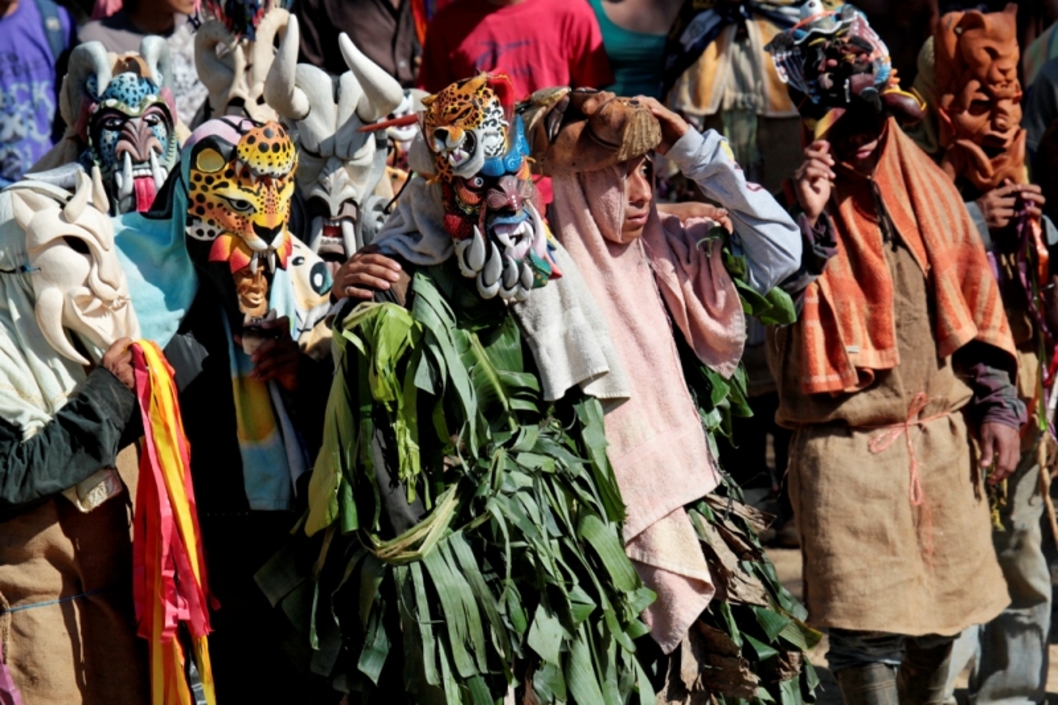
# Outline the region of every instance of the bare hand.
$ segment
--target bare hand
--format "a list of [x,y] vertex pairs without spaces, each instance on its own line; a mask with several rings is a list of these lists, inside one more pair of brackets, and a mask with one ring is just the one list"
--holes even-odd
[[99,364],[113,374],[117,379],[129,389],[135,392],[135,376],[132,364],[132,353],[130,347],[133,341],[127,337],[123,337],[112,344],[103,356]]
[[657,152],[663,155],[682,137],[691,129],[689,124],[679,115],[664,106],[656,98],[639,95],[633,99],[646,107],[659,120],[662,133],[662,141],[656,148]]
[[1024,200],[1027,212],[1033,218],[1042,218],[1042,207],[1046,202],[1040,186],[1035,184],[1014,184],[1007,180],[1004,185],[991,190],[980,197],[976,202],[990,231],[1002,230],[1007,227],[1016,213],[1018,195]]
[[799,204],[808,219],[810,225],[814,227],[830,198],[833,182],[836,176],[833,170],[835,163],[829,142],[817,139],[804,149],[804,160],[794,174],[794,189]]
[[[289,318],[285,316],[268,322],[266,328],[278,328],[279,336],[263,341],[252,354],[251,361],[254,366],[250,376],[262,382],[267,382],[274,379],[286,390],[292,392],[298,388],[298,370],[300,354],[300,348],[291,336]],[[237,345],[242,346],[242,337],[237,334],[234,338]]]
[[989,484],[996,484],[1010,476],[1017,467],[1020,457],[1020,435],[1017,429],[1001,423],[985,422],[980,428],[980,444],[981,448],[980,467],[992,469],[988,477]]
[[727,210],[707,203],[696,201],[686,201],[677,203],[658,203],[657,208],[659,212],[677,216],[682,222],[692,218],[704,218],[714,220],[729,232],[733,232],[733,225]]
[[368,246],[356,252],[336,272],[331,294],[337,299],[348,297],[369,300],[373,298],[375,290],[385,291],[389,289],[391,284],[399,280],[402,267],[397,261],[380,253],[376,247]]

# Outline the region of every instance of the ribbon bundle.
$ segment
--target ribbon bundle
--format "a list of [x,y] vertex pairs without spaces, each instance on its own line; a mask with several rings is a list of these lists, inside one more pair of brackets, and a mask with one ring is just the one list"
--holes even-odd
[[181,626],[189,636],[206,704],[216,705],[207,641],[210,628],[204,559],[190,472],[189,446],[182,423],[172,371],[156,344],[145,340],[131,345],[144,437],[136,505],[133,547],[134,575],[133,595],[139,635],[149,641],[152,705],[191,705],[195,702],[187,676]]

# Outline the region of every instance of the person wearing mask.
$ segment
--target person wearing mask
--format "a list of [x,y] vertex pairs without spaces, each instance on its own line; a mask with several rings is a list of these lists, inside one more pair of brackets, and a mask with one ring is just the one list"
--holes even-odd
[[51,0],[4,0],[0,5],[0,122],[0,187],[6,186],[19,179],[62,136],[62,126],[56,124],[59,89],[69,51],[75,43],[76,28],[68,11]]
[[980,236],[952,180],[903,131],[897,121],[921,119],[923,108],[915,97],[898,89],[885,46],[856,8],[847,5],[837,12],[812,14],[768,46],[803,116],[810,143],[791,185],[810,246],[830,253],[812,266],[817,278],[806,282],[798,322],[774,331],[769,341],[770,362],[779,384],[778,422],[794,430],[790,454],[790,494],[802,545],[808,624],[829,630],[828,662],[847,705],[942,703],[954,639],[968,626],[991,621],[1011,603],[992,544],[986,485],[1000,482],[1015,470],[1025,407],[1016,396],[1017,350]]
[[1034,241],[1033,252],[1040,253],[1053,246],[1054,227],[1041,213],[1046,204],[1040,186],[1028,182],[1026,164],[1026,130],[1021,128],[1021,86],[1018,80],[1017,6],[1010,4],[1004,12],[954,11],[943,16],[920,54],[917,82],[936,120],[935,158],[953,179],[992,259],[1017,349],[1019,367],[1018,386],[1020,400],[1037,412],[1022,431],[1020,461],[1014,474],[995,491],[1003,497],[997,506],[993,543],[1011,595],[1012,605],[994,621],[967,629],[954,646],[948,689],[953,692],[954,678],[972,661],[969,689],[973,701],[980,704],[1044,699],[1046,679],[1052,591],[1050,571],[1044,552],[1040,520],[1044,512],[1038,458],[1043,384],[1041,362],[1047,362],[1047,327],[1039,324],[1046,319],[1049,274],[1032,265],[1019,275],[1019,252],[1028,238]]

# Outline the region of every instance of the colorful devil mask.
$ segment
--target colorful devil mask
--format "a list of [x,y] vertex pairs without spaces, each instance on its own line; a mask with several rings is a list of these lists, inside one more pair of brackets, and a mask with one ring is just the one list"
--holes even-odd
[[115,248],[113,222],[107,213],[109,205],[97,168],[91,180],[83,171],[78,176],[77,190],[65,205],[50,195],[36,192],[32,187],[16,187],[12,192],[12,203],[15,221],[25,233],[28,264],[36,302],[35,315],[40,329],[48,343],[61,355],[82,365],[90,364],[65,334],[67,330],[77,335],[84,347],[97,361],[108,347],[122,337],[140,338],[139,325],[131,304],[128,284]]
[[481,297],[526,300],[531,289],[542,286],[551,278],[559,276],[548,247],[549,232],[540,212],[538,197],[529,169],[529,149],[521,117],[514,114],[511,84],[505,75],[491,76],[484,73],[475,78],[461,81],[422,101],[424,108],[422,127],[425,141],[433,153],[437,180],[441,184],[445,209],[444,231],[456,241],[455,252],[462,275],[475,279]]
[[946,151],[941,164],[953,179],[965,178],[982,192],[998,187],[1008,178],[1016,183],[1025,183],[1025,131],[1021,129],[1021,88],[1017,75],[1019,52],[1017,41],[1016,5],[1010,3],[1004,12],[984,13],[975,11],[948,13],[941,18],[934,35],[936,89],[941,145]]
[[259,124],[244,118],[227,118],[205,124],[212,127],[195,140],[202,130],[196,131],[189,151],[186,233],[193,258],[226,264],[234,280],[240,311],[248,316],[261,317],[267,312],[270,284],[277,267],[286,269],[293,245],[288,226],[298,154],[287,131],[276,122]]
[[78,137],[86,147],[81,160],[86,170],[98,165],[110,196],[112,211],[117,214],[135,210],[141,212],[148,210],[176,162],[178,151],[176,107],[170,87],[171,69],[169,47],[161,37],[147,36],[141,43],[140,54],[109,55],[100,42],[90,42],[77,47],[71,54],[69,72],[64,82],[62,93],[63,115],[69,117]]
[[314,66],[296,63],[299,45],[298,19],[291,17],[265,86],[266,99],[294,128],[300,154],[297,181],[310,219],[309,246],[336,268],[373,237],[385,216],[384,207],[393,197],[387,188],[385,195],[375,193],[385,172],[386,151],[386,132],[362,130],[394,110],[404,97],[399,84],[358,50],[344,33],[340,37],[340,47],[349,71],[335,78]]
[[866,107],[876,113],[889,113],[905,124],[922,119],[924,106],[918,98],[901,90],[892,67],[887,47],[869,25],[865,16],[851,5],[844,5],[836,11],[824,11],[820,0],[810,0],[802,6],[802,21],[791,29],[775,37],[765,48],[773,57],[779,78],[786,82],[793,101],[801,114],[820,137],[848,109]]

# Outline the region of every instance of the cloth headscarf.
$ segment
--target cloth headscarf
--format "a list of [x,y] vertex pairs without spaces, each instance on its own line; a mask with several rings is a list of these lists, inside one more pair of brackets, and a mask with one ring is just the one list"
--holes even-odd
[[661,220],[653,207],[641,238],[622,242],[625,196],[625,165],[621,164],[579,174],[556,174],[553,180],[559,237],[603,312],[622,365],[631,383],[631,399],[619,405],[609,405],[605,418],[609,454],[628,513],[624,531],[626,550],[646,584],[660,596],[644,615],[656,641],[668,653],[678,645],[715,592],[694,528],[683,507],[715,489],[719,479],[696,408],[687,387],[667,311],[700,359],[725,376],[735,371],[744,343],[745,321],[739,297],[719,255],[720,240],[705,240],[712,221],[691,221],[685,229],[677,217]]

